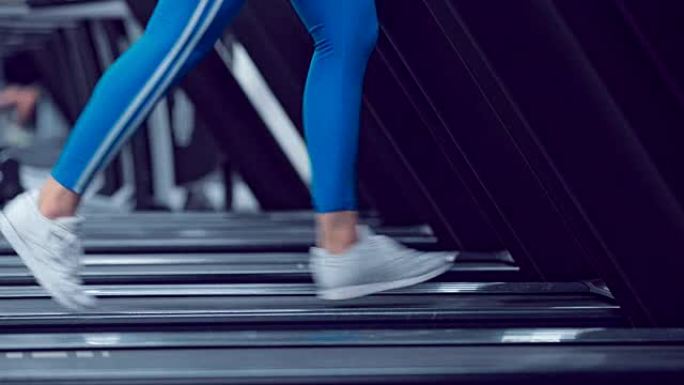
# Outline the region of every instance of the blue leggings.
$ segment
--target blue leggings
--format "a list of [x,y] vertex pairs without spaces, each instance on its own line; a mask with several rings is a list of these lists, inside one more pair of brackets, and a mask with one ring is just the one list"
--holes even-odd
[[[52,175],[62,185],[78,194],[82,194],[95,174],[108,164],[170,86],[178,82],[209,51],[242,6],[244,0],[160,0],[142,37],[113,64],[99,81],[90,100],[78,120]],[[295,9],[314,39],[315,49],[305,88],[303,110],[305,135],[312,166],[312,192],[314,207],[318,213],[357,209],[356,184],[356,164],[363,79],[368,59],[376,43],[378,26],[374,0],[291,0]]]

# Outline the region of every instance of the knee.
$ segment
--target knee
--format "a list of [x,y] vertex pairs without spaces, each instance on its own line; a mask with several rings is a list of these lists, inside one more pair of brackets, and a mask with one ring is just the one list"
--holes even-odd
[[363,48],[367,50],[368,54],[372,53],[376,46],[378,40],[379,32],[379,24],[377,20],[378,19],[374,19],[368,26],[362,37],[362,41],[361,44]]
[[379,31],[378,21],[374,18],[365,22],[360,22],[352,27],[338,28],[324,28],[321,35],[316,44],[316,48],[324,53],[347,58],[368,58],[375,48],[378,39]]
[[366,55],[370,55],[376,46],[379,34],[379,27],[377,19],[373,19],[364,24],[363,28],[360,28],[355,37],[355,43],[359,48],[359,50],[363,51]]

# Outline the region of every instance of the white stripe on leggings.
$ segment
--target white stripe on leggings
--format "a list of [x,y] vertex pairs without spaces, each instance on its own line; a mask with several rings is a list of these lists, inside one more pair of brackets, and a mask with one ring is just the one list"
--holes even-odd
[[[210,26],[223,4],[223,0],[214,1],[207,17],[202,20],[201,16],[211,0],[200,0],[196,9],[175,45],[129,106],[116,123],[94,155],[74,187],[74,191],[81,191],[90,179],[91,174],[95,172],[101,158],[106,155],[108,150],[116,145],[116,139],[122,131],[127,131],[121,138],[126,138],[130,132],[136,128],[147,116],[150,109],[155,105],[157,100],[166,90],[195,48],[202,36]],[[135,112],[142,105],[144,105],[139,114],[135,116]],[[116,156],[116,151],[112,151],[109,158]],[[177,56],[179,58],[170,69]],[[155,87],[159,82],[161,86]],[[107,164],[107,160],[101,164]],[[152,98],[149,93],[153,93]]]

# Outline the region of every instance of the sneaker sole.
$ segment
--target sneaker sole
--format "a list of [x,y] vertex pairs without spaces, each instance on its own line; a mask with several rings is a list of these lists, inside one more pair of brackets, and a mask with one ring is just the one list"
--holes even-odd
[[353,299],[381,292],[415,285],[427,281],[445,273],[451,269],[452,264],[446,263],[444,266],[419,276],[392,281],[360,285],[342,287],[338,288],[321,290],[317,290],[317,297],[321,299],[330,300],[340,300]]
[[32,274],[38,283],[61,305],[76,311],[84,310],[86,307],[79,304],[75,303],[64,296],[60,294],[58,290],[48,289],[53,286],[47,283],[38,272],[42,269],[35,264],[33,260],[30,256],[30,249],[26,244],[4,213],[0,211],[0,231],[6,240],[12,247]]

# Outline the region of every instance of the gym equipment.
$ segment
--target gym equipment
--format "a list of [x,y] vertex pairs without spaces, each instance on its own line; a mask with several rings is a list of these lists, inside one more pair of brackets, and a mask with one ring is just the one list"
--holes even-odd
[[[292,121],[299,121],[299,98],[311,44],[285,0],[264,2],[250,1],[234,29],[183,86],[204,124],[213,129],[231,163],[246,179],[264,209],[304,211],[250,214],[214,213],[128,213],[89,216],[84,226],[86,252],[83,275],[89,290],[100,298],[100,307],[83,313],[69,313],[51,301],[12,252],[0,242],[0,381],[7,384],[358,383],[526,384],[549,382],[560,385],[616,382],[680,384],[684,381],[684,330],[662,327],[682,324],[681,290],[679,246],[684,230],[676,166],[666,164],[669,156],[679,160],[677,136],[667,137],[680,118],[676,43],[657,43],[656,14],[682,6],[638,4],[631,0],[579,6],[568,1],[516,3],[479,1],[377,0],[383,32],[367,75],[363,167],[360,190],[369,208],[363,220],[381,232],[418,248],[480,250],[460,254],[451,271],[435,281],[349,301],[330,302],[317,299],[309,274],[307,248],[314,242],[313,213],[309,212],[305,186],[231,75],[232,48],[245,48]],[[153,2],[141,0],[90,2],[32,0],[13,4],[14,17],[44,23],[59,14],[70,22],[44,26],[39,39],[48,48],[37,55],[49,82],[74,117],[97,69],[90,57],[91,30],[81,21],[108,17],[105,29],[114,44],[124,35],[121,20],[144,20]],[[30,28],[15,25],[13,35],[28,39]],[[0,32],[8,23],[0,5]],[[664,17],[667,26],[677,25],[675,17]],[[83,75],[71,70],[84,65]],[[286,34],[288,45],[276,40]],[[640,106],[643,94],[652,98]],[[141,192],[150,186],[141,180]]]
[[[311,281],[308,265],[309,261],[308,253],[263,252],[257,253],[220,253],[189,253],[107,254],[88,254],[81,261],[84,267],[82,276],[86,283],[95,285],[126,284],[176,284],[199,283],[299,283]],[[461,281],[515,281],[520,279],[519,270],[507,253],[460,253],[452,269],[440,280]],[[36,282],[17,256],[2,256],[0,260],[0,286],[11,285],[32,285]]]
[[186,330],[209,327],[214,330],[242,325],[251,328],[278,328],[284,326],[337,328],[358,325],[402,328],[418,324],[474,326],[535,326],[539,327],[560,326],[627,326],[619,308],[610,296],[585,283],[540,283],[518,282],[459,283],[442,282],[426,284],[373,296],[339,302],[332,302],[316,299],[312,284],[122,285],[88,287],[89,292],[98,296],[99,304],[97,309],[80,314],[67,312],[47,297],[43,290],[35,287],[3,287],[0,292],[3,314],[0,318],[0,325],[4,330],[39,331],[99,331],[125,328],[138,330],[149,327],[159,330],[182,326]]
[[648,382],[675,383],[681,379],[684,354],[682,331],[613,329],[502,329],[416,329],[412,330],[356,329],[337,331],[322,330],[248,331],[208,332],[69,334],[28,334],[0,336],[0,380],[5,384],[71,384],[75,383],[142,384],[190,383],[195,384],[238,383],[245,384],[268,383],[324,383],[349,384],[367,382],[387,384],[407,383],[436,384],[518,384],[543,382],[551,378],[562,384],[595,383],[611,380],[630,385]]

